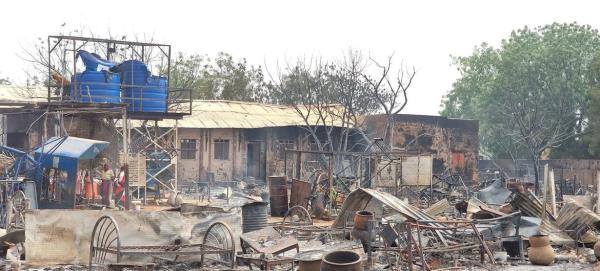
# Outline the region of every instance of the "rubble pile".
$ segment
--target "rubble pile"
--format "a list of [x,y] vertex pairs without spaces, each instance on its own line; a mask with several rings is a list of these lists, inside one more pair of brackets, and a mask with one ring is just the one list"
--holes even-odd
[[[22,210],[26,227],[12,228],[0,237],[3,256],[2,264],[11,270],[38,268],[42,262],[52,262],[52,266],[43,265],[44,270],[83,270],[88,268],[102,270],[298,270],[434,270],[447,268],[477,270],[520,270],[532,265],[541,265],[564,269],[586,269],[596,267],[600,250],[599,234],[600,217],[589,203],[595,195],[565,197],[555,214],[545,201],[521,185],[498,179],[480,190],[467,193],[454,193],[453,197],[431,202],[424,209],[422,200],[411,204],[407,199],[377,189],[357,188],[345,195],[341,206],[326,211],[332,214],[330,219],[319,219],[311,212],[310,199],[286,209],[283,216],[273,217],[267,185],[252,181],[237,187],[214,185],[204,200],[187,195],[179,201],[179,207],[154,210]],[[49,242],[40,247],[41,238]],[[208,193],[200,190],[195,193]]]

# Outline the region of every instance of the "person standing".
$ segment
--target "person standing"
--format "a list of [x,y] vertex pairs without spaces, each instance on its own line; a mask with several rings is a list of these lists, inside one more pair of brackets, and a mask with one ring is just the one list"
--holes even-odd
[[126,197],[124,191],[126,183],[125,172],[125,166],[122,166],[119,173],[118,178],[115,179],[116,183],[115,198],[115,202],[119,209],[123,209],[125,206],[126,202]]
[[102,177],[101,175],[102,185],[102,204],[107,206],[111,206],[112,204],[111,198],[112,194],[112,185],[114,177],[114,174],[107,162],[103,166]]

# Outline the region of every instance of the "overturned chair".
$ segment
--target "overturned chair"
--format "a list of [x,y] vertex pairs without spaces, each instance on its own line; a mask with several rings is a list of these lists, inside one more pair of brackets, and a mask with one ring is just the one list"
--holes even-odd
[[202,243],[183,244],[123,246],[118,225],[115,219],[110,216],[102,216],[97,221],[92,232],[90,249],[89,270],[95,267],[107,264],[107,256],[111,258],[108,262],[120,264],[124,256],[150,256],[162,259],[166,257],[174,257],[172,261],[176,261],[179,256],[200,256],[200,263],[203,267],[208,261],[228,266],[234,268],[236,263],[235,258],[236,252],[235,247],[235,243],[232,231],[228,225],[222,222],[216,222],[210,225],[206,231],[202,239]]

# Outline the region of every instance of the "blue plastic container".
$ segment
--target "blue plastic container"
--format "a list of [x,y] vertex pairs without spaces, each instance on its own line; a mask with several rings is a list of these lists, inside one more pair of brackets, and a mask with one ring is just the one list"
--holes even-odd
[[123,97],[123,102],[128,104],[128,111],[139,112],[167,112],[167,77],[152,76],[145,63],[137,60],[128,60],[119,65],[119,70],[122,79]]
[[78,55],[82,60],[86,69],[86,71],[95,71],[108,70],[116,65],[115,63],[108,60],[102,58],[98,55],[93,53],[88,52],[84,50],[79,50]]
[[77,73],[74,79],[73,77],[70,91],[70,95],[73,100],[86,103],[112,103],[117,104],[121,102],[120,96],[121,96],[120,84],[121,82],[119,74],[106,71],[85,71],[82,73]]
[[165,77],[151,76],[148,81],[145,87],[128,87],[124,88],[124,99],[128,106],[128,111],[141,112],[167,112],[167,78]]
[[136,60],[129,60],[125,61],[118,66],[118,69],[121,75],[123,85],[124,88],[141,87],[145,86],[148,80],[151,76],[146,64],[140,61]]

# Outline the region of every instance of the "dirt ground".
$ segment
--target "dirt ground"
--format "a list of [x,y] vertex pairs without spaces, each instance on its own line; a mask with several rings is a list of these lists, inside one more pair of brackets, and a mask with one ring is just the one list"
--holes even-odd
[[474,271],[511,271],[566,271],[585,270],[589,270],[600,271],[600,264],[587,264],[577,263],[563,262],[561,263],[556,263],[552,265],[548,266],[540,266],[528,264],[512,265],[500,265],[492,266],[488,268],[478,268],[472,270]]

